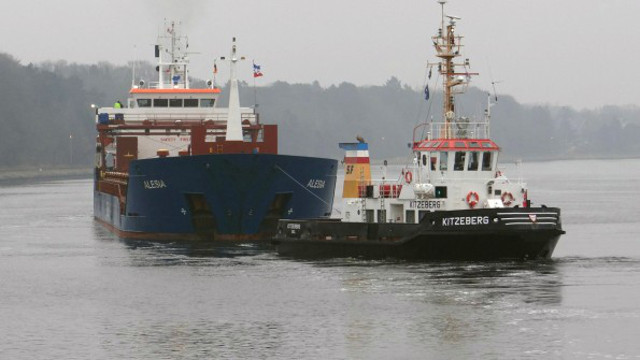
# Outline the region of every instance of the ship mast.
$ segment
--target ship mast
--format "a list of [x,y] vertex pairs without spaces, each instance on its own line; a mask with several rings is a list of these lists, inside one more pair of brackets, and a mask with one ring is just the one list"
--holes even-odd
[[[158,83],[157,87],[160,89],[169,88],[189,88],[188,69],[187,71],[188,61],[188,53],[185,51],[189,48],[188,39],[177,34],[176,24],[172,21],[169,26],[165,25],[167,35],[159,35],[155,50],[155,55],[158,59]],[[163,54],[168,54],[169,59],[164,58]],[[168,75],[168,80],[164,77]]]
[[[233,36],[231,54],[229,58],[230,70],[230,88],[228,110],[228,114],[226,136],[226,141],[243,141],[242,123],[241,118],[238,83],[236,69],[236,63],[240,60],[245,60],[244,56],[239,57],[237,54],[236,42],[236,38]],[[220,57],[221,60],[226,60],[226,57]]]
[[[439,0],[438,2],[442,7],[441,25],[437,35],[432,37],[433,44],[436,50],[436,56],[442,60],[435,63],[429,63],[429,66],[437,65],[440,73],[443,77],[443,92],[444,96],[443,107],[444,125],[440,131],[440,137],[445,139],[454,138],[454,129],[453,124],[456,120],[455,103],[454,95],[463,93],[470,81],[471,75],[478,75],[478,73],[471,73],[467,71],[469,64],[468,59],[461,63],[454,62],[454,59],[461,56],[462,40],[462,36],[456,35],[455,32],[456,21],[461,19],[459,17],[451,15],[445,15],[444,8],[446,0]],[[458,66],[464,67],[464,72],[455,72]],[[445,17],[450,20],[445,25]]]

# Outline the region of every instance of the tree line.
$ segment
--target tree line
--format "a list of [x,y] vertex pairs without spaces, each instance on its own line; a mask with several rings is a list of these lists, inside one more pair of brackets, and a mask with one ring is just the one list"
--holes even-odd
[[[132,80],[131,66],[117,66],[107,63],[89,64],[71,64],[63,61],[24,65],[10,55],[0,53],[0,164],[0,168],[67,167],[88,167],[93,164],[96,133],[92,105],[109,106],[119,99],[125,102]],[[431,90],[431,98],[426,102],[422,90],[410,88],[392,76],[385,84],[377,86],[356,86],[348,82],[324,87],[317,82],[309,84],[292,84],[279,81],[255,88],[246,83],[240,85],[241,105],[257,106],[261,122],[279,124],[280,152],[287,154],[341,158],[337,143],[355,141],[356,136],[363,136],[369,143],[373,159],[399,158],[409,154],[407,146],[412,140],[413,128],[423,122],[442,118],[441,93]],[[497,104],[492,107],[492,138],[503,148],[503,156],[515,159],[551,159],[640,156],[640,107],[607,106],[593,110],[577,110],[567,107],[520,104],[509,96],[499,95]],[[456,104],[458,109],[480,120],[487,103],[487,93],[472,87]],[[155,79],[155,68],[147,63],[136,66],[136,78]],[[226,106],[227,93],[225,88],[219,101],[220,106]],[[203,83],[195,78],[193,84]]]

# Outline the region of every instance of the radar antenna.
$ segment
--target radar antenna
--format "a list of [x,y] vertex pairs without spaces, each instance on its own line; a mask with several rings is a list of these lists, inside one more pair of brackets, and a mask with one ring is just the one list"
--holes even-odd
[[[441,27],[436,35],[431,38],[436,51],[436,56],[441,60],[435,63],[428,63],[428,66],[438,65],[438,70],[443,77],[443,88],[444,102],[443,107],[444,121],[444,125],[440,130],[440,138],[455,138],[453,126],[456,120],[454,95],[462,93],[466,90],[470,81],[472,75],[478,75],[478,73],[472,73],[467,70],[470,65],[468,58],[463,61],[455,62],[455,58],[461,56],[462,46],[462,36],[456,34],[456,20],[460,20],[460,17],[452,15],[445,15],[444,8],[445,0],[438,1],[442,8],[441,18],[442,22]],[[458,66],[464,68],[462,71],[455,71]],[[445,24],[445,17],[449,19],[449,23]]]

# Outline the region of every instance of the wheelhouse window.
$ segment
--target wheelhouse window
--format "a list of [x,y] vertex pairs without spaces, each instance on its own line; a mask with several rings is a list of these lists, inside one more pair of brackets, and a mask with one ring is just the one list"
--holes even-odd
[[169,99],[169,107],[182,107],[183,105],[183,99]]
[[440,152],[440,169],[441,171],[445,171],[448,170],[448,165],[447,167],[448,161],[448,152]]
[[198,99],[184,99],[184,107],[198,107]]
[[423,153],[422,156],[422,162],[423,166],[426,166],[427,164],[427,155]]
[[435,198],[439,198],[437,199],[443,198],[447,198],[447,187],[445,186],[436,186],[435,189]]
[[432,171],[435,171],[436,169],[437,158],[436,156],[432,156],[430,159],[430,167]]
[[464,169],[465,158],[466,152],[459,151],[455,153],[454,171],[463,171]]
[[137,103],[138,107],[151,107],[152,104],[151,99],[137,99]]
[[470,152],[469,155],[468,170],[470,171],[474,171],[478,170],[478,161],[479,159],[478,152],[473,151],[475,152]]
[[482,158],[482,170],[485,171],[491,171],[492,164],[492,153],[490,152],[484,152]]
[[215,100],[213,99],[200,99],[200,107],[213,107],[214,105]]
[[153,107],[167,107],[168,105],[168,99],[153,99]]

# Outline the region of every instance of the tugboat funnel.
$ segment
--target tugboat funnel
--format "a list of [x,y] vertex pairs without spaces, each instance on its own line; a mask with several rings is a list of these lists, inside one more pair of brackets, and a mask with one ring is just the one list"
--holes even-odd
[[366,190],[366,186],[371,184],[370,159],[369,157],[368,144],[364,142],[356,143],[340,143],[339,147],[345,151],[344,161],[345,173],[342,198],[358,198],[363,197]]

